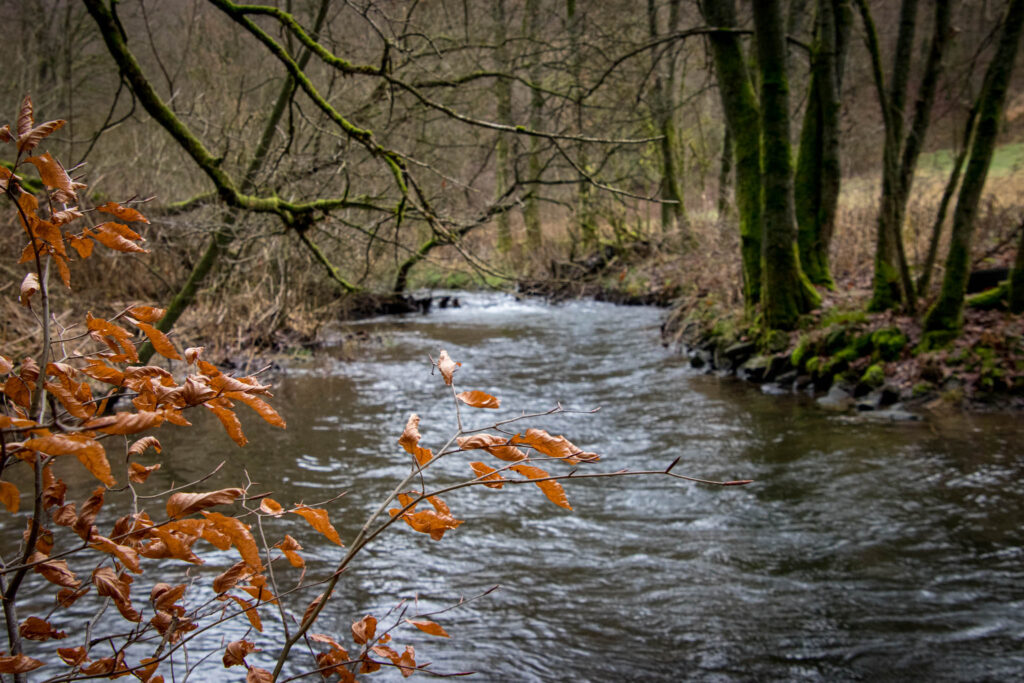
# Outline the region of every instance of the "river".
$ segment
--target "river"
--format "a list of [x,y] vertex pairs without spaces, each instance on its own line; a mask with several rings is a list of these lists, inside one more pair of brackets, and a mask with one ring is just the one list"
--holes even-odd
[[[452,637],[434,638],[407,626],[393,633],[398,650],[412,642],[419,661],[442,673],[474,671],[479,681],[626,680],[1007,680],[1024,678],[1024,466],[1020,418],[985,414],[911,423],[881,423],[823,412],[805,398],[768,396],[732,379],[701,375],[659,344],[660,310],[581,301],[553,305],[496,294],[462,294],[462,307],[351,325],[379,341],[356,351],[339,344],[275,377],[275,402],[288,422],[287,431],[273,430],[239,408],[251,445],[235,448],[213,420],[197,419],[196,430],[161,433],[166,449],[155,486],[197,478],[222,459],[228,479],[248,476],[281,503],[314,503],[344,492],[329,508],[343,539],[351,539],[369,512],[408,470],[408,458],[396,443],[410,412],[420,413],[424,445],[437,449],[456,428],[451,396],[427,360],[443,347],[463,365],[455,375],[459,390],[482,389],[502,399],[500,411],[463,410],[467,427],[556,407],[600,411],[529,420],[603,457],[591,471],[663,469],[678,458],[675,471],[703,478],[756,480],[747,487],[716,488],[654,476],[567,482],[572,513],[554,506],[534,487],[462,490],[444,496],[462,525],[437,542],[401,524],[368,548],[344,578],[317,628],[348,642],[349,623],[369,612],[380,618],[402,601],[411,614],[442,610],[499,585],[499,589],[434,617]],[[297,519],[279,523],[305,546],[309,578],[325,575],[343,553]],[[479,453],[443,464],[427,481],[438,485],[470,474],[466,461],[485,459]],[[238,678],[220,666],[219,655],[198,668],[205,680]],[[295,580],[297,572],[279,566],[277,576]],[[266,667],[269,661],[256,652],[248,660]],[[311,666],[297,653],[293,671]],[[214,554],[225,567],[238,555]],[[398,679],[386,670],[374,678]]]

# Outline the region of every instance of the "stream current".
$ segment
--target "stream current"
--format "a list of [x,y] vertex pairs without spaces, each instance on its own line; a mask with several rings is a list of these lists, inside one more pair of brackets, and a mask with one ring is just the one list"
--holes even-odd
[[[396,650],[414,643],[418,661],[441,673],[475,671],[474,681],[619,680],[1023,680],[1024,676],[1024,430],[1018,416],[973,415],[915,423],[882,423],[824,412],[803,396],[767,396],[735,380],[698,374],[683,359],[659,346],[659,309],[580,301],[554,305],[496,294],[461,294],[462,307],[351,325],[383,340],[348,357],[341,345],[276,377],[274,403],[289,423],[286,431],[271,429],[241,405],[238,411],[251,444],[238,450],[215,422],[197,414],[195,430],[160,429],[165,448],[154,487],[196,479],[225,459],[223,487],[249,477],[281,503],[315,503],[346,492],[327,507],[346,543],[410,466],[397,442],[410,412],[421,415],[422,444],[438,450],[456,427],[450,392],[432,372],[428,357],[444,347],[462,366],[455,375],[458,390],[483,390],[502,399],[499,411],[462,409],[467,429],[557,406],[599,412],[534,418],[515,428],[541,427],[603,457],[586,471],[661,470],[678,458],[674,472],[713,479],[755,479],[748,487],[715,488],[654,476],[566,482],[572,513],[555,506],[535,487],[461,490],[443,496],[463,525],[436,542],[399,524],[370,546],[345,575],[316,629],[349,644],[349,625],[365,613],[383,617],[403,599],[409,615],[439,611],[498,587],[486,595],[433,617],[452,637],[434,638],[407,626],[394,632]],[[309,578],[325,575],[344,553],[294,516],[267,532],[292,534],[304,546]],[[480,452],[445,458],[427,481],[438,485],[470,476],[469,460],[497,461]],[[199,667],[204,680],[237,680],[239,669],[222,669],[219,653]],[[236,552],[208,554],[211,575],[238,560]],[[313,668],[309,656],[296,649],[293,672]],[[280,581],[294,580],[295,570],[276,566]],[[395,672],[382,671],[372,679],[401,680]],[[254,652],[251,664],[270,666]],[[263,617],[272,635],[273,613]]]

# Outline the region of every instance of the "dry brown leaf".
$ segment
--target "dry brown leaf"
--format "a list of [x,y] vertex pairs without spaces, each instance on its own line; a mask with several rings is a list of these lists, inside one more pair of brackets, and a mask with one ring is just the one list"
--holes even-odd
[[42,574],[44,579],[52,584],[66,588],[77,588],[83,584],[75,576],[75,572],[68,568],[68,562],[65,560],[49,560],[41,553],[34,553],[29,556],[29,563],[41,562],[32,567],[35,572]]
[[30,406],[31,402],[31,391],[25,382],[19,376],[11,374],[6,380],[3,391],[6,396],[19,405],[27,410]]
[[85,646],[79,646],[72,648],[57,648],[57,654],[63,662],[69,666],[78,666],[89,658]]
[[278,427],[282,429],[286,428],[286,422],[269,403],[259,398],[246,393],[233,391],[223,394],[228,398],[232,400],[237,400],[245,404],[255,411],[265,421],[273,426]]
[[412,414],[408,419],[403,433],[400,437],[398,442],[406,451],[414,456],[417,462],[421,467],[427,464],[433,457],[432,451],[427,448],[420,447],[417,443],[421,440],[421,435],[418,429],[420,419],[418,415]]
[[47,122],[33,128],[23,135],[19,134],[17,145],[19,154],[31,151],[45,138],[65,125],[66,120],[57,120]]
[[72,198],[76,196],[71,179],[61,164],[48,152],[41,155],[25,158],[26,161],[36,166],[43,184],[53,189],[63,191]]
[[129,309],[129,313],[135,320],[151,324],[158,322],[166,313],[166,309],[147,306],[134,306]]
[[105,489],[101,487],[97,487],[93,492],[89,498],[82,504],[82,508],[72,527],[75,532],[84,540],[88,541],[94,528],[93,525],[94,520],[104,503]]
[[203,516],[214,525],[216,529],[230,538],[233,544],[238,550],[242,558],[255,573],[262,573],[263,567],[256,542],[250,531],[250,527],[239,520],[216,512],[202,511]]
[[438,624],[429,620],[419,620],[405,619],[406,622],[414,626],[420,630],[431,635],[447,638],[451,636]]
[[[152,447],[158,453],[162,453],[162,448],[158,438],[151,436],[147,436],[139,439],[132,444],[128,450],[129,457],[135,457],[144,453],[146,449]],[[160,467],[157,464],[156,468]]]
[[216,577],[213,582],[213,588],[216,593],[220,594],[224,593],[234,587],[239,581],[244,580],[252,574],[252,571],[244,560],[236,563],[231,567]]
[[249,622],[251,626],[259,632],[263,631],[262,621],[256,606],[244,599],[234,595],[227,594],[216,598],[219,600],[232,600],[242,608],[242,612]]
[[[570,510],[574,508],[569,504],[563,486],[557,481],[549,479],[535,482],[544,493],[549,500],[561,507]],[[511,466],[511,469],[523,475],[532,480],[543,479],[550,476],[549,473],[538,467],[522,464]]]
[[182,360],[182,358],[168,337],[161,331],[149,324],[140,321],[135,324],[144,332],[155,350],[163,356],[170,359],[177,360]]
[[302,550],[302,546],[290,535],[286,535],[282,541],[274,545],[273,547],[280,549],[287,558],[292,566],[296,568],[301,568],[305,566],[305,560],[295,551]]
[[500,407],[500,400],[493,396],[482,391],[475,390],[457,393],[456,398],[469,406],[478,408],[497,409]]
[[116,481],[112,476],[110,465],[103,447],[98,441],[82,433],[72,433],[70,434],[54,434],[26,441],[24,445],[28,448],[55,456],[73,454],[96,478],[107,486],[111,487],[116,485]]
[[29,672],[43,666],[44,662],[32,658],[25,655],[16,655],[14,656],[0,656],[0,673],[20,674]]
[[377,620],[371,615],[366,615],[361,619],[353,623],[351,628],[353,639],[357,644],[363,645],[373,640],[376,632]]
[[242,640],[232,642],[227,645],[222,660],[224,667],[228,668],[232,666],[246,666],[245,657],[250,653],[259,650],[253,642]]
[[131,462],[129,465],[129,479],[131,482],[140,484],[145,482],[151,473],[161,468],[161,464],[157,464],[149,466],[144,466],[135,462]]
[[526,455],[523,451],[510,444],[510,439],[500,436],[488,434],[478,434],[466,437],[458,437],[457,442],[462,450],[481,449],[502,460],[514,462],[525,459]]
[[260,510],[265,513],[277,517],[281,516],[285,512],[282,506],[272,498],[266,497],[261,500],[260,506]]
[[330,523],[328,514],[326,510],[307,507],[309,506],[301,505],[290,511],[301,516],[315,529],[336,545],[344,546],[337,531],[334,526]]
[[136,413],[119,412],[114,415],[90,421],[84,424],[83,427],[114,435],[126,435],[138,433],[161,426],[165,418],[164,413],[155,411],[140,411]]
[[[83,231],[83,235],[90,237],[112,250],[129,253],[149,253],[149,250],[143,248],[137,244],[142,238],[122,224],[108,222],[96,226],[91,230]],[[126,231],[136,236],[134,239],[125,236]]]
[[576,464],[581,461],[588,462],[598,461],[599,457],[596,453],[582,451],[562,436],[551,435],[544,430],[530,428],[523,434],[517,435],[512,439],[513,443],[530,446],[542,454],[555,459],[562,459],[571,464]]
[[486,487],[498,489],[502,488],[505,479],[494,469],[481,462],[469,462],[472,468],[476,477],[482,479]]
[[115,202],[111,201],[97,207],[97,211],[103,212],[112,215],[121,220],[129,222],[143,222],[148,224],[149,222],[142,214],[135,209],[130,207],[125,207]]
[[244,490],[240,488],[227,488],[203,493],[174,493],[168,499],[166,505],[168,516],[173,520],[204,510],[213,506],[231,504],[235,499],[244,495]]
[[16,513],[20,505],[20,493],[16,485],[5,481],[0,483],[0,500],[9,513]]
[[174,604],[183,597],[187,588],[186,584],[180,584],[176,586],[172,586],[166,583],[158,583],[151,589],[150,601],[156,610],[170,611]]
[[101,567],[92,572],[92,583],[96,586],[98,595],[105,597],[110,597],[121,614],[127,620],[133,622],[141,622],[141,616],[131,607],[130,596],[130,586],[109,567]]
[[30,298],[40,290],[40,285],[38,277],[35,272],[28,272],[22,280],[20,291],[20,300],[22,305],[26,307],[30,307]]
[[457,367],[461,367],[461,363],[453,361],[449,356],[447,351],[442,348],[437,361],[437,367],[441,374],[446,385],[451,386],[453,381],[453,375]]
[[242,430],[241,425],[234,411],[220,402],[228,402],[222,397],[206,401],[203,405],[214,413],[231,439],[239,446],[245,446],[248,442]]
[[47,621],[38,617],[30,616],[19,627],[19,634],[24,638],[28,640],[41,641],[46,641],[52,639],[62,639],[67,637],[66,632],[58,631]]
[[252,667],[247,671],[246,683],[273,683],[273,677],[271,672],[265,669],[257,667]]
[[94,533],[89,539],[90,547],[113,555],[127,568],[131,571],[138,574],[142,572],[140,565],[138,552],[132,547],[116,543],[108,538]]

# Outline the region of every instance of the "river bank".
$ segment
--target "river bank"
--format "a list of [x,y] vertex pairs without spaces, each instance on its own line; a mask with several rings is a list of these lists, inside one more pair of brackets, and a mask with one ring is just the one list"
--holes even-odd
[[1024,409],[1024,317],[993,310],[966,309],[963,332],[945,348],[929,349],[923,347],[921,327],[916,318],[889,313],[866,314],[861,306],[851,306],[849,297],[842,303],[834,298],[804,320],[799,329],[787,333],[761,330],[737,311],[723,311],[708,302],[694,301],[676,306],[668,315],[662,330],[665,344],[678,348],[695,368],[732,375],[759,386],[766,394],[805,392],[816,396],[818,405],[828,410],[872,412],[894,419],[908,419],[911,414],[962,409],[974,411]]

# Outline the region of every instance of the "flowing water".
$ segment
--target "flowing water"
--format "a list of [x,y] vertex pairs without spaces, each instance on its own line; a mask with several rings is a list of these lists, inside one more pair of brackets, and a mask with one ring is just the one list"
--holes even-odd
[[[423,445],[439,449],[456,426],[450,393],[430,371],[429,356],[444,348],[463,365],[455,376],[460,390],[481,389],[502,398],[500,411],[463,410],[467,428],[561,406],[599,412],[533,418],[521,426],[541,426],[603,456],[586,471],[663,469],[678,458],[675,472],[708,478],[757,480],[745,488],[715,488],[654,476],[567,482],[573,513],[554,506],[534,486],[446,493],[453,514],[466,522],[437,542],[401,524],[370,546],[346,575],[317,628],[348,642],[349,623],[366,613],[383,616],[402,601],[408,615],[441,610],[500,586],[484,596],[432,617],[452,635],[451,640],[427,636],[408,626],[394,632],[396,650],[414,643],[419,661],[440,672],[478,672],[472,680],[1024,680],[1024,430],[1016,417],[970,416],[920,423],[877,423],[824,413],[805,398],[763,396],[749,385],[696,373],[658,343],[659,310],[585,302],[551,305],[499,295],[468,295],[461,307],[355,325],[383,341],[347,360],[341,346],[276,378],[275,400],[290,425],[285,432],[260,426],[254,414],[241,414],[252,444],[238,450],[211,419],[177,437],[164,428],[165,456],[155,486],[198,478],[222,459],[231,482],[247,475],[278,501],[315,503],[345,493],[328,507],[343,539],[350,539],[369,513],[408,471],[408,457],[395,443],[411,411],[422,415]],[[291,532],[305,546],[309,579],[328,573],[344,552],[296,519],[264,525],[268,534]],[[479,452],[443,460],[427,484],[440,485],[471,474],[466,461],[488,459]],[[223,670],[218,655],[198,668],[205,680],[236,680],[238,669]],[[238,559],[233,552],[212,555],[212,574]],[[312,668],[308,655],[297,653],[291,670]],[[294,579],[296,571],[278,566],[278,578]]]

